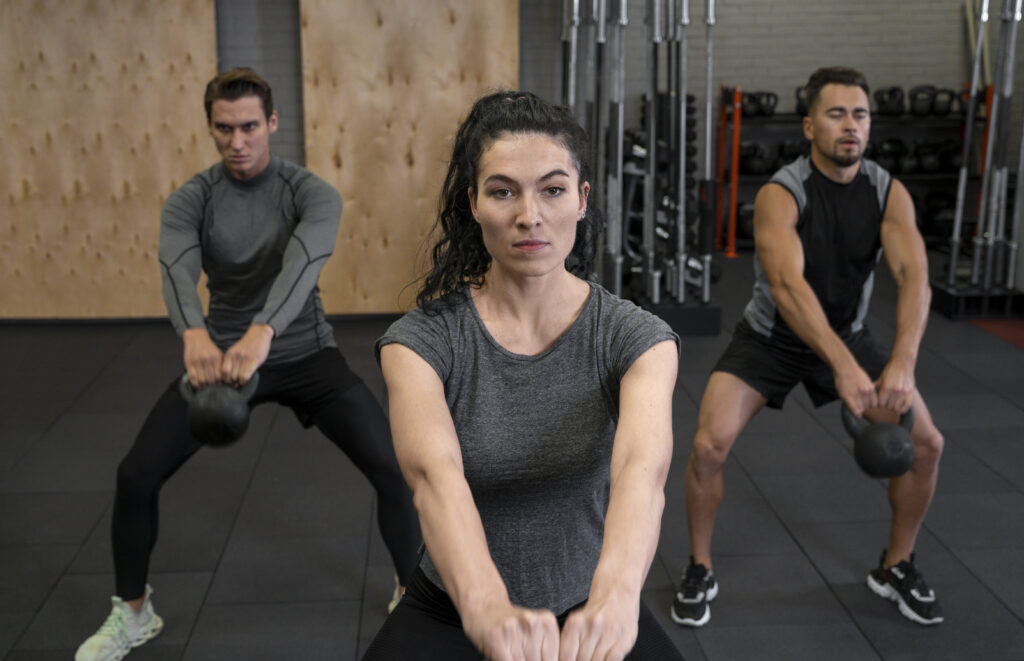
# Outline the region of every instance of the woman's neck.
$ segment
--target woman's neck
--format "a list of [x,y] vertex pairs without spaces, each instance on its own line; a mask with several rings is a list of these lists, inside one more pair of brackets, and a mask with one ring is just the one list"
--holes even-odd
[[589,284],[565,270],[538,277],[511,277],[492,267],[485,276],[483,284],[472,291],[473,301],[482,320],[494,339],[506,349],[514,353],[534,355],[542,352],[557,340],[575,321],[589,297],[590,289]]

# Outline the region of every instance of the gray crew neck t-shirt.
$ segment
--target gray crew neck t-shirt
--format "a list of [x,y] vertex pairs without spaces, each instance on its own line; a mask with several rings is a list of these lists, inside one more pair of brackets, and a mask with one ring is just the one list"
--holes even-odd
[[[399,343],[415,351],[436,371],[442,382],[461,448],[465,474],[485,530],[489,550],[515,605],[547,609],[559,614],[586,599],[600,553],[609,492],[611,451],[618,414],[619,382],[637,357],[663,340],[680,341],[674,332],[659,318],[591,283],[591,293],[579,316],[553,345],[538,355],[520,355],[507,351],[491,337],[470,299],[431,316],[417,308],[394,323],[377,342],[377,356],[384,344]],[[442,580],[427,553],[420,565],[430,580],[443,589]]]

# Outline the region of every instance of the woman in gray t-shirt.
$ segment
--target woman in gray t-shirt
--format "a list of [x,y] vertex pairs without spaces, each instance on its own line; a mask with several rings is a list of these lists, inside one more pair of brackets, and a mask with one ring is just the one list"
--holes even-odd
[[588,208],[587,137],[568,112],[523,92],[501,92],[479,99],[458,132],[442,196],[433,266],[418,296],[419,308],[397,321],[378,342],[378,354],[388,388],[393,436],[399,462],[413,492],[427,551],[403,598],[369,649],[364,659],[546,659],[680,659],[679,654],[639,598],[656,547],[664,502],[663,489],[672,451],[671,401],[678,363],[678,337],[658,318],[579,276],[588,273],[594,250],[596,213]]

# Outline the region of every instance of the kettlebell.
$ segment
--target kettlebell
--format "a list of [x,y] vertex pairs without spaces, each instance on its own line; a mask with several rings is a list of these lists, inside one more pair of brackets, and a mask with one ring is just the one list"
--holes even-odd
[[761,110],[760,101],[757,93],[744,92],[742,95],[741,104],[742,117],[753,117],[761,114]]
[[801,117],[806,116],[808,112],[808,106],[806,89],[801,86],[795,88],[796,112]]
[[764,116],[773,116],[778,102],[778,97],[775,93],[766,91],[761,91],[757,93],[758,103],[760,114]]
[[932,104],[931,113],[937,116],[946,116],[955,111],[958,111],[957,104],[959,101],[959,96],[954,90],[942,88],[936,90],[932,99]]
[[933,107],[933,103],[936,93],[936,88],[931,85],[921,85],[911,88],[909,92],[910,106],[911,113],[916,116],[926,116],[932,113]]
[[854,455],[858,465],[868,475],[875,478],[891,478],[901,476],[909,470],[914,460],[914,447],[910,434],[915,420],[912,407],[901,415],[899,424],[884,422],[871,422],[864,418],[857,418],[843,401],[841,408],[841,416],[843,425],[854,441]]
[[249,381],[238,390],[227,383],[215,383],[195,389],[192,385],[186,372],[179,384],[179,392],[188,404],[187,419],[189,428],[194,437],[205,445],[216,446],[230,445],[241,437],[248,427],[250,411],[248,404],[256,390],[258,383],[258,373],[254,373]]
[[905,110],[903,89],[899,87],[890,87],[876,90],[874,94],[877,106],[877,110],[880,115],[898,116],[903,114]]

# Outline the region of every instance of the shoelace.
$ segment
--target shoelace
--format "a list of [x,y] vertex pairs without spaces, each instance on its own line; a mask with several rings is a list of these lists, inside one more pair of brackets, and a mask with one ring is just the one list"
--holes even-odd
[[122,638],[126,638],[126,626],[124,613],[120,608],[114,608],[97,633],[100,635],[106,635],[111,637]]
[[687,572],[687,573],[683,581],[683,593],[687,596],[695,595],[705,590],[704,585],[707,574],[699,575],[695,572]]

